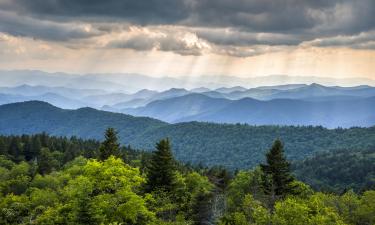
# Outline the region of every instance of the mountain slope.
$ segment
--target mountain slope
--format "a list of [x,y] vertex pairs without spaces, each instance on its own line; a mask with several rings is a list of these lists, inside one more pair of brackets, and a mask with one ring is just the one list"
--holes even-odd
[[286,153],[289,159],[297,160],[302,159],[317,152],[338,149],[366,149],[371,146],[375,145],[375,127],[367,128],[336,129],[330,130],[322,127],[264,126],[235,125],[193,122],[187,123],[169,124],[153,119],[141,117],[135,117],[117,113],[106,112],[87,108],[75,110],[64,110],[43,102],[31,101],[32,102],[17,103],[0,106],[0,134],[31,134],[45,131],[50,134],[68,136],[74,135],[84,138],[102,139],[104,130],[108,127],[113,127],[118,130],[120,139],[123,144],[129,144],[137,148],[152,150],[156,142],[162,138],[170,137],[175,155],[179,160],[210,165],[224,165],[231,169],[252,167],[264,160],[264,154],[276,138],[281,138],[285,143]]
[[0,106],[0,130],[2,134],[24,134],[39,133],[44,131],[52,135],[63,136],[70,136],[74,135],[86,138],[90,138],[101,139],[103,131],[108,127],[116,127],[119,131],[119,135],[123,137],[125,140],[129,140],[143,132],[153,128],[166,125],[166,123],[150,118],[135,117],[118,113],[114,113],[96,110],[91,108],[82,108],[75,110],[64,110],[56,107],[44,102],[36,101],[30,101],[28,102],[15,103]]
[[349,189],[352,189],[358,192],[375,187],[375,145],[365,150],[352,149],[354,150],[340,150],[329,152],[320,153],[305,160],[293,163],[294,172],[299,179],[310,184],[315,190],[332,191],[339,193]]
[[145,106],[134,109],[126,109],[122,111],[132,115],[152,117],[158,119],[169,122],[174,122],[182,118],[197,115],[204,113],[213,112],[218,110],[226,105],[230,103],[230,101],[225,99],[215,98],[211,98],[206,96],[202,94],[190,94],[179,97],[171,98],[164,100],[160,100],[154,101],[150,103]]
[[41,95],[29,96],[18,95],[8,94],[1,94],[0,92],[0,105],[3,104],[28,101],[34,100],[39,101],[44,101],[59,107],[67,109],[74,109],[82,107],[88,106],[88,104],[80,101],[78,100],[72,99],[53,93],[46,93]]
[[288,99],[277,99],[269,101],[260,101],[252,99],[243,99],[235,101],[223,108],[215,112],[204,114],[187,119],[191,120],[227,123],[233,123],[240,122],[255,125],[321,125],[329,128],[359,126],[371,126],[375,125],[375,97],[355,100],[314,102]]
[[62,87],[50,87],[38,85],[38,86],[25,85],[26,84],[14,87],[0,87],[0,93],[17,95],[28,96],[36,96],[51,93],[57,94],[61,96],[73,99],[80,99],[86,96],[92,95],[96,95],[105,94],[106,92],[102,90],[96,89],[77,89]]
[[277,99],[266,101],[260,101],[255,99],[247,98],[236,100],[231,100],[219,98],[213,98],[200,94],[189,94],[184,96],[151,102],[145,106],[133,109],[127,109],[122,112],[137,116],[146,116],[155,118],[169,122],[181,122],[196,121],[226,123],[247,123],[253,125],[321,125],[330,128],[340,127],[363,126],[367,127],[375,124],[375,97],[367,98],[330,98],[326,100],[314,100],[306,101],[295,99]]

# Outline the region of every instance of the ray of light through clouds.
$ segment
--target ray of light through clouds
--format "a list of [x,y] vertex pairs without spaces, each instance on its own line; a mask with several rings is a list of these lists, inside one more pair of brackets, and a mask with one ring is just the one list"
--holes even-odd
[[81,73],[120,72],[164,76],[232,75],[246,77],[276,74],[325,76],[334,77],[361,77],[374,78],[375,52],[375,0],[282,0],[278,1],[262,0],[164,0],[145,1],[115,0],[104,1],[89,0],[0,0],[0,69],[38,69],[48,71],[59,71]]

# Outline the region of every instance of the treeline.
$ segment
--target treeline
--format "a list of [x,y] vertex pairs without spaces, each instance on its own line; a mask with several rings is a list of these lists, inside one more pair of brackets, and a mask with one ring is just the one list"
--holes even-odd
[[47,103],[34,101],[0,106],[0,134],[36,134],[44,131],[51,135],[60,136],[75,136],[86,139],[102,140],[104,130],[109,126],[114,127],[119,133],[120,144],[126,145],[130,144],[134,148],[152,151],[156,142],[166,137],[170,138],[171,143],[175,157],[180,161],[209,166],[220,165],[232,170],[253,168],[263,161],[265,152],[276,138],[282,139],[285,146],[285,152],[289,160],[301,160],[318,152],[330,151],[340,149],[366,149],[375,148],[375,126],[367,128],[354,127],[347,129],[329,129],[319,126],[254,126],[242,124],[222,124],[195,122],[168,124],[154,119],[139,117],[135,117],[123,114],[106,112],[87,108],[75,110],[65,110],[57,108]]
[[[89,159],[90,158],[98,158],[100,154],[100,148],[101,144],[99,141],[92,139],[82,139],[74,136],[69,138],[65,137],[60,137],[50,136],[44,132],[40,134],[32,135],[23,135],[19,136],[15,135],[7,136],[0,136],[0,154],[12,161],[16,163],[23,161],[36,164],[39,173],[43,174],[58,170],[59,170],[67,163],[79,156]],[[152,153],[133,149],[129,146],[118,146],[119,150],[117,155],[123,159],[127,163],[144,168],[143,161],[147,161],[151,154]]]
[[341,193],[351,189],[357,192],[362,192],[371,189],[375,189],[375,147],[367,150],[340,150],[321,153],[301,161],[296,161],[293,166],[293,169],[296,175],[300,180],[309,184],[316,190]]
[[[234,177],[221,167],[209,168],[185,165],[176,161],[172,153],[171,145],[169,139],[162,139],[155,145],[155,149],[151,154],[140,152],[120,146],[115,129],[107,129],[104,142],[84,141],[79,139],[51,138],[43,134],[37,136],[42,142],[39,152],[26,160],[23,150],[24,142],[18,142],[22,153],[16,157],[11,154],[10,148],[13,137],[2,137],[6,151],[0,158],[0,224],[117,224],[140,225],[203,225],[215,224],[226,225],[289,225],[294,224],[317,225],[371,225],[375,223],[375,191],[369,190],[359,195],[350,190],[340,195],[316,192],[308,185],[298,180],[293,176],[290,164],[286,158],[283,143],[277,139],[266,153],[264,162],[253,170],[236,172]],[[67,162],[59,161],[55,155],[64,155],[67,149],[54,147],[53,143],[58,143],[63,140],[77,144],[77,157]],[[45,171],[42,162],[49,162],[44,156],[43,149],[48,149],[54,160],[62,163]],[[89,155],[85,155],[80,147],[92,146]],[[28,136],[32,140],[36,136]]]
[[209,166],[218,165],[222,165],[231,170],[253,168],[263,162],[266,151],[277,137],[282,139],[285,146],[285,152],[289,160],[301,160],[316,153],[341,149],[355,150],[356,149],[368,149],[375,148],[375,127],[365,128],[354,127],[347,129],[338,128],[336,129],[329,129],[319,126],[254,126],[243,124],[221,124],[198,122],[183,123],[173,124],[144,132],[139,136],[130,140],[124,140],[124,143],[129,143],[133,146],[140,147],[144,149],[150,149],[156,141],[164,137],[170,137],[177,159],[186,162],[197,164],[201,163]]
[[[225,170],[218,168],[193,167],[179,163],[174,159],[168,139],[164,139],[157,143],[156,149],[152,154],[136,151],[128,147],[121,147],[118,141],[116,133],[111,127],[105,134],[105,140],[101,143],[89,140],[59,138],[49,137],[44,134],[20,137],[14,136],[1,138],[5,150],[0,159],[0,224],[156,224],[202,224],[202,221],[211,220],[210,202],[214,190],[224,186],[229,177]],[[30,158],[26,158],[24,153],[25,139],[41,144]],[[79,156],[65,163],[64,156],[70,148],[65,146],[76,146],[73,152]],[[10,151],[15,142],[19,148],[18,153]],[[85,147],[93,148],[86,153],[81,151]]]

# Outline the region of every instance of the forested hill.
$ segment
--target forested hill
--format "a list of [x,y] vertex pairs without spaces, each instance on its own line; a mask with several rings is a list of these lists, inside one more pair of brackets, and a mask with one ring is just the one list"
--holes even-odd
[[375,146],[375,127],[365,128],[338,129],[330,130],[322,127],[264,126],[235,125],[195,122],[172,124],[165,123],[158,120],[142,117],[135,117],[117,113],[112,113],[86,108],[75,110],[62,110],[47,103],[36,101],[17,103],[0,106],[0,134],[28,134],[39,133],[44,131],[51,135],[64,136],[70,136],[74,135],[84,138],[102,139],[102,134],[107,127],[113,127],[118,131],[122,144],[129,144],[136,148],[151,150],[156,142],[162,138],[169,137],[172,142],[172,147],[178,160],[209,165],[222,165],[232,169],[253,167],[264,159],[264,153],[270,146],[274,139],[281,138],[284,142],[287,155],[291,160],[304,158],[316,152],[338,149],[368,149]]
[[361,191],[375,188],[375,148],[371,148],[366,150],[336,150],[336,151],[320,153],[302,161],[292,163],[295,173],[299,179],[311,185],[315,190],[332,191],[337,193],[341,193],[347,190],[353,189],[355,191]]

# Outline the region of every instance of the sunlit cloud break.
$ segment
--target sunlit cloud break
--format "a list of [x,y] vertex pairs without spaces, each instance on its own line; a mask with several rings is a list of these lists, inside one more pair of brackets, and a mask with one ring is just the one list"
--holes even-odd
[[[159,76],[168,75],[172,76],[212,74],[244,76],[254,76],[274,74],[329,76],[349,76],[373,77],[372,66],[375,62],[374,50],[375,44],[375,2],[371,0],[334,0],[330,1],[292,0],[277,1],[263,0],[236,1],[222,0],[218,1],[208,0],[127,1],[114,0],[106,1],[68,1],[59,0],[50,1],[0,0],[0,69],[40,69],[49,71],[88,72],[133,72]],[[194,62],[194,68],[186,67]]]

